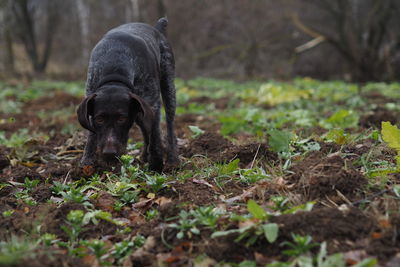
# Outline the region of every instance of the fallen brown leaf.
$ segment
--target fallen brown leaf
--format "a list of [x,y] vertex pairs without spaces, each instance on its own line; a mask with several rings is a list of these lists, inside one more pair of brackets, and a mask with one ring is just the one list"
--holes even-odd
[[94,167],[95,166],[87,165],[82,168],[83,170],[83,174],[86,176],[91,176],[93,175],[95,170]]

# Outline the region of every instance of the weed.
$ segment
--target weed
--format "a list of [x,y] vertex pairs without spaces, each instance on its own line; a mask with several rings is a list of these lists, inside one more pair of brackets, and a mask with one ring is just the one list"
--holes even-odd
[[74,249],[78,243],[78,239],[79,235],[83,230],[84,222],[84,211],[80,210],[73,210],[68,213],[66,222],[67,226],[62,224],[61,228],[68,236],[68,243],[60,242],[60,245],[65,246],[67,247],[70,254],[74,254],[78,251],[75,251]]
[[146,220],[151,220],[157,218],[159,215],[159,213],[157,209],[151,209],[147,211],[145,215]]
[[196,138],[201,135],[204,134],[205,131],[201,129],[197,126],[189,126],[190,131],[191,129],[192,135],[191,137],[193,138]]
[[308,236],[303,236],[295,234],[292,233],[292,236],[293,242],[286,241],[281,243],[281,246],[286,246],[290,248],[288,249],[283,250],[283,254],[296,257],[304,254],[308,252],[313,248],[319,245],[317,244],[319,243],[313,243],[312,241],[312,237],[307,235]]
[[16,237],[17,236],[11,236],[10,240],[6,241],[0,241],[0,266],[10,266],[15,265],[20,263],[23,259],[31,257],[34,255],[34,251],[38,246],[38,242],[29,239]]
[[254,245],[256,241],[263,237],[270,243],[275,242],[278,236],[279,228],[276,223],[262,223],[269,219],[271,215],[269,214],[260,206],[253,200],[249,200],[247,204],[247,208],[250,213],[255,220],[247,220],[245,226],[238,229],[230,229],[232,230],[214,232],[211,236],[213,238],[234,234],[239,236],[235,240],[235,242],[240,242],[245,239],[245,245],[248,247]]
[[197,227],[198,223],[197,219],[193,217],[191,213],[184,210],[181,210],[178,216],[178,222],[176,223],[169,224],[168,227],[173,228],[179,230],[179,231],[176,236],[179,239],[183,239],[186,235],[188,238],[192,238],[193,234],[198,235],[200,234],[200,230]]
[[2,212],[2,215],[5,217],[10,217],[15,211],[11,209],[10,210],[6,210]]

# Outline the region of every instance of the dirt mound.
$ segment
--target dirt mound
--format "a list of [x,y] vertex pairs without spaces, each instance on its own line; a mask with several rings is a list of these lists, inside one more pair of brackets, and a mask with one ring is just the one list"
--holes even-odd
[[359,121],[359,125],[364,128],[375,127],[380,129],[381,127],[381,122],[384,121],[388,121],[392,123],[393,124],[397,124],[395,123],[399,122],[400,114],[397,112],[391,111],[386,109],[382,107],[378,107],[371,112],[362,116]]
[[272,245],[261,239],[254,244],[251,248],[245,247],[243,242],[234,242],[238,235],[234,235],[211,239],[199,245],[201,250],[204,250],[208,255],[217,260],[222,260],[227,259],[237,261],[243,260],[242,257],[249,258],[254,256],[254,251],[265,256],[276,257],[282,257],[282,246],[276,245],[286,241],[292,241],[292,233],[303,235],[309,235],[313,238],[313,242],[319,242],[328,241],[328,249],[330,253],[345,251],[356,247],[356,241],[362,240],[368,237],[373,230],[378,226],[375,220],[365,215],[361,210],[354,208],[350,208],[344,211],[332,208],[321,208],[306,212],[298,212],[294,214],[287,214],[271,218],[271,222],[279,224],[279,233],[278,240]]
[[265,158],[273,162],[278,160],[278,155],[274,152],[269,151],[267,144],[261,144],[254,143],[250,144],[237,146],[231,146],[225,151],[221,152],[221,158],[228,160],[237,158],[240,159],[240,167],[249,167],[248,165],[252,163],[255,160]]
[[337,194],[336,189],[348,197],[352,196],[367,183],[366,178],[353,167],[349,162],[345,162],[337,153],[325,156],[320,152],[313,152],[302,161],[296,164],[290,169],[294,173],[288,176],[288,180],[295,183],[295,191],[301,193],[308,199],[322,198],[326,195],[331,196],[336,196]]
[[212,133],[208,132],[208,133],[203,134],[196,138],[192,139],[186,147],[182,149],[181,154],[185,157],[191,157],[195,155],[205,155],[209,157],[213,160],[217,160],[222,152],[232,146],[231,142],[220,135],[216,133]]
[[40,185],[36,187],[31,194],[32,197],[35,201],[40,202],[44,202],[48,200],[52,196],[52,192],[49,185]]
[[278,158],[277,154],[268,150],[268,146],[266,144],[254,143],[243,145],[235,145],[217,133],[206,133],[196,138],[191,140],[187,146],[181,149],[181,155],[188,158],[197,155],[202,155],[206,156],[212,160],[218,162],[228,162],[238,158],[240,161],[240,166],[245,167],[257,159],[266,158],[275,162]]
[[5,169],[4,169],[2,174],[0,174],[0,181],[14,181],[22,183],[25,181],[25,178],[29,178],[31,180],[37,179],[41,181],[44,181],[44,177],[40,174],[33,170],[27,167],[20,165],[13,167],[9,167]]
[[400,224],[400,215],[397,214],[392,217],[388,226],[386,229],[382,229],[382,233],[377,233],[377,238],[373,239],[370,243],[367,249],[367,253],[378,256],[379,260],[387,260],[396,254],[400,252],[400,238],[399,234]]
[[283,237],[287,236],[289,238],[292,232],[297,234],[306,235],[311,235],[314,241],[319,242],[333,240],[349,240],[354,241],[368,236],[376,226],[376,222],[371,218],[365,215],[361,210],[354,208],[342,211],[334,208],[322,208],[318,209],[315,209],[309,212],[300,212],[293,214],[287,214],[276,217],[271,220],[280,225],[280,229]]
[[215,194],[214,189],[204,184],[197,183],[188,181],[184,183],[175,184],[172,186],[175,193],[173,198],[178,198],[180,202],[188,202],[191,204],[200,205],[198,206],[210,205],[215,203],[217,199],[217,195]]

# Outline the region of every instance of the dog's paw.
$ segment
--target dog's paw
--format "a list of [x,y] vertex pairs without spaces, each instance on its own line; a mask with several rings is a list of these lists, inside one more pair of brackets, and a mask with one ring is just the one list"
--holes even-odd
[[94,166],[95,164],[95,159],[91,158],[82,158],[80,162],[80,166],[84,167],[85,166]]
[[149,164],[149,168],[152,172],[153,171],[160,173],[162,172],[164,167],[163,160],[161,159],[152,159],[153,160],[150,160]]

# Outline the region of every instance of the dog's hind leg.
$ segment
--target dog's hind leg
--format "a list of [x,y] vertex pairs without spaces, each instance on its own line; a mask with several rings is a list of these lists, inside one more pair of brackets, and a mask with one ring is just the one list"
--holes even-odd
[[168,43],[162,42],[161,45],[161,65],[160,63],[161,76],[160,83],[162,99],[164,104],[166,116],[167,132],[167,159],[166,164],[174,166],[179,164],[177,148],[177,142],[175,134],[174,126],[174,122],[176,106],[176,91],[174,83],[175,73],[175,69],[173,53]]

